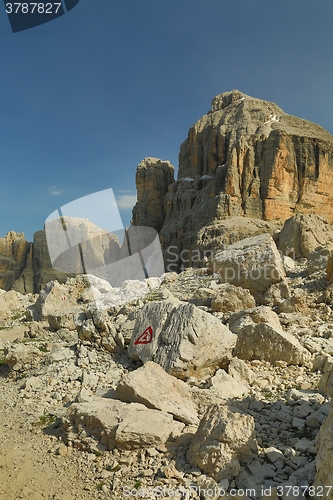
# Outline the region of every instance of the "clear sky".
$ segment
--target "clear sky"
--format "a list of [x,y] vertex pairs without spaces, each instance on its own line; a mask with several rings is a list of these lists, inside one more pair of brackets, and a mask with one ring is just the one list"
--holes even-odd
[[179,147],[187,135],[189,127],[207,111],[214,96],[236,88],[252,96],[275,102],[285,111],[317,123],[333,133],[333,3],[327,0],[280,0],[276,1],[256,0],[81,0],[74,9],[54,21],[29,30],[12,34],[2,1],[0,5],[0,58],[1,64],[0,93],[0,158],[1,172],[0,195],[0,237],[12,230],[24,233],[30,242],[34,232],[43,228],[44,222],[54,210],[76,199],[112,187],[120,206],[123,223],[127,226],[132,215],[129,207],[135,198],[135,167],[147,155],[171,161],[177,168]]

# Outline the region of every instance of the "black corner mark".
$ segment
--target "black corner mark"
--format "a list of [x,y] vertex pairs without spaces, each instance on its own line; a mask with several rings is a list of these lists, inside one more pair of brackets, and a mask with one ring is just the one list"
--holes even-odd
[[79,2],[79,0],[63,0],[51,1],[45,0],[39,1],[17,2],[4,0],[5,9],[9,19],[13,33],[22,31],[47,23],[65,14],[64,4],[67,11],[73,9]]

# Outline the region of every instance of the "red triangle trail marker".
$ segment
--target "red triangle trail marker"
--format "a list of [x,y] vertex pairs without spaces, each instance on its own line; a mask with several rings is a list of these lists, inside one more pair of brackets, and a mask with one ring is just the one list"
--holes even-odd
[[148,326],[140,336],[135,340],[134,345],[143,344],[147,344],[151,342],[153,337],[153,331],[151,326]]

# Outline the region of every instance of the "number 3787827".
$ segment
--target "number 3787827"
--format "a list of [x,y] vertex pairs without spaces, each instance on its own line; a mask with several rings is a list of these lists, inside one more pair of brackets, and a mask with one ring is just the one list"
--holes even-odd
[[20,13],[27,14],[39,13],[40,14],[57,14],[59,9],[62,4],[60,3],[20,3],[14,2],[16,3],[6,3],[6,12],[9,14],[15,13],[14,14]]

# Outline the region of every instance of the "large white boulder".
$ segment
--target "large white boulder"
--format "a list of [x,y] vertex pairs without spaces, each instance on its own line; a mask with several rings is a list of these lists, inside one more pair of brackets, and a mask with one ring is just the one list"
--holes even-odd
[[172,414],[174,418],[188,424],[198,424],[197,410],[196,406],[192,398],[189,387],[186,383],[170,375],[159,365],[149,360],[145,365],[130,373],[121,381],[117,387],[117,392],[122,400],[128,402],[135,402],[144,404],[147,408],[157,409]]
[[[128,404],[117,400],[94,397],[85,402],[72,404],[69,408],[63,422],[67,437],[75,445],[90,449],[96,440],[110,451],[115,447],[125,449],[148,448],[164,444],[171,434],[179,433],[185,425],[175,421],[169,413],[146,408],[143,404],[134,403]],[[80,439],[77,438],[80,433]]]
[[256,447],[254,418],[251,416],[232,411],[226,406],[212,405],[207,410],[192,441],[187,454],[187,459],[193,467],[198,467],[207,474],[214,478],[218,482],[224,479],[232,479],[239,473],[241,466],[241,462],[249,456]]
[[259,323],[254,326],[249,325],[243,328],[238,334],[237,341],[234,352],[235,356],[245,360],[263,360],[272,363],[276,361],[285,361],[288,365],[293,364],[297,365],[299,364],[306,365],[310,363],[311,355],[309,351],[303,347],[293,335],[287,332],[275,330],[273,327],[266,323]]
[[333,441],[333,412],[331,407],[329,414],[321,427],[318,435],[316,441],[318,451],[316,459],[316,466],[317,472],[314,483],[314,486],[318,489],[323,486],[323,490],[324,498],[328,500],[332,500],[333,496],[332,488],[328,488],[333,485],[333,459],[332,455]]
[[[269,234],[265,233],[260,235],[239,241],[229,246],[225,250],[215,253],[210,263],[211,270],[219,275],[222,282],[229,283],[249,290],[256,300],[260,303],[278,302],[281,298],[286,298],[289,294],[288,288],[285,282],[285,273],[282,260],[272,237]],[[274,293],[269,290],[273,287]]]
[[258,306],[258,307],[247,309],[234,314],[230,317],[229,322],[229,329],[233,332],[239,334],[245,326],[254,326],[259,323],[264,323],[268,324],[278,331],[282,331],[282,326],[279,319],[278,315],[270,308],[266,306]]
[[215,374],[218,368],[225,365],[231,354],[236,342],[236,336],[216,318],[210,314],[203,311],[194,305],[182,302],[176,299],[167,299],[167,300],[146,304],[141,310],[137,318],[128,352],[132,359],[139,359],[144,363],[151,360],[162,366],[166,372],[178,378],[185,380],[192,376],[198,379],[204,379]]

